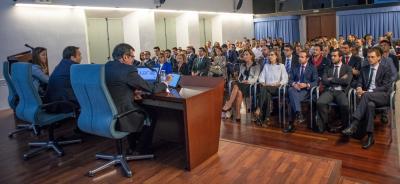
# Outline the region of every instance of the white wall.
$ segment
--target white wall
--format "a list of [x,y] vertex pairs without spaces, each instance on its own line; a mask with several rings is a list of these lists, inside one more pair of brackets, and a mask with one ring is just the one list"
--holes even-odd
[[[166,3],[158,9],[186,10],[206,11],[223,12],[233,12],[233,0],[166,0]],[[155,9],[154,0],[91,0],[52,0],[52,4],[71,5],[82,6],[119,7],[142,8]],[[237,12],[242,13],[252,13],[252,0],[244,0],[241,9]],[[18,2],[29,3],[33,3],[33,0],[18,0]]]
[[177,42],[177,46],[180,47],[184,48],[189,45],[193,46],[197,49],[200,45],[200,44],[199,33],[200,35],[199,28],[199,17],[198,13],[191,12],[189,13],[184,13],[176,18],[176,28]]
[[[107,61],[109,56],[112,60],[112,52],[114,47],[118,44],[124,42],[123,33],[122,20],[118,18],[112,18],[108,19],[108,33],[107,32],[107,21],[103,18],[87,18],[88,36],[90,56],[90,62],[99,64],[103,64]],[[110,40],[109,39],[110,44],[109,45],[107,39],[107,33]]]
[[200,43],[201,46],[205,45],[205,42],[208,41],[212,41],[212,22],[211,18],[205,18],[200,17],[199,21]]
[[[156,31],[156,45],[160,47],[163,50],[168,49],[172,49],[172,48],[177,46],[176,33],[176,21],[175,17],[159,16],[156,15],[155,21]],[[165,19],[165,24],[164,21],[164,17]]]
[[[0,4],[0,20],[1,24],[0,29],[0,39],[3,45],[0,49],[0,61],[5,61],[7,56],[28,50],[23,44],[28,43],[33,46],[42,46],[48,49],[49,68],[51,72],[61,59],[63,49],[69,45],[79,46],[82,53],[82,63],[88,63],[86,19],[83,10],[73,9],[48,9],[38,8],[14,7],[12,1],[5,1]],[[7,99],[8,93],[5,86],[0,86],[0,109],[7,108],[8,106]],[[2,71],[0,77],[3,78]]]
[[131,13],[123,18],[123,26],[124,38],[125,42],[131,45],[135,48],[136,52],[136,59],[140,58],[139,57],[139,53],[146,50],[152,51],[156,43],[155,21],[154,12],[152,11],[139,11]]
[[235,14],[237,15],[219,15],[222,16],[222,41],[224,42],[228,40],[232,41],[240,39],[242,39],[246,37],[250,39],[254,37],[254,28],[253,19],[252,15],[239,15]]
[[213,17],[211,21],[212,27],[212,41],[214,42],[218,42],[222,43],[223,42],[222,33],[222,17],[220,16],[217,16]]

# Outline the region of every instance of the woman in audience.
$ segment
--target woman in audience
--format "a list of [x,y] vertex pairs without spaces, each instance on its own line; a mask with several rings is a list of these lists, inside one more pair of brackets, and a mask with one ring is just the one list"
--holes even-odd
[[172,73],[172,65],[170,63],[166,62],[166,58],[164,53],[162,52],[161,52],[158,57],[159,61],[159,62],[160,63],[155,66],[161,70],[164,70],[166,74],[168,74]]
[[145,61],[145,53],[143,52],[140,53],[140,58],[139,58],[142,63]]
[[174,66],[173,72],[176,73],[180,74],[181,75],[190,75],[191,73],[188,67],[188,64],[186,62],[186,55],[181,53],[179,53],[176,57],[177,62],[178,64]]
[[47,66],[48,61],[47,56],[47,49],[42,47],[37,47],[33,49],[32,56],[32,68],[33,84],[34,86],[37,90],[40,96],[45,96],[46,91],[49,78],[49,74]]
[[211,63],[208,76],[217,77],[222,77],[226,78],[226,59],[224,55],[223,56],[222,48],[220,47],[215,47],[214,49],[213,60]]
[[[260,89],[259,98],[256,111],[255,112],[256,120],[257,124],[261,125],[265,125],[269,124],[270,118],[269,120],[272,104],[271,105],[272,97],[278,95],[280,86],[287,84],[288,80],[288,75],[284,65],[280,56],[280,53],[272,50],[269,54],[269,63],[265,64],[265,65],[260,75],[258,80],[261,86]],[[268,123],[263,123],[266,121]]]
[[253,52],[249,49],[245,49],[243,53],[243,59],[245,62],[240,66],[239,81],[234,84],[231,93],[229,100],[226,102],[222,110],[225,112],[230,110],[234,102],[235,102],[236,115],[236,121],[240,121],[240,109],[243,99],[250,96],[249,92],[250,88],[251,85],[257,82],[260,71],[260,67],[255,60],[255,56]]

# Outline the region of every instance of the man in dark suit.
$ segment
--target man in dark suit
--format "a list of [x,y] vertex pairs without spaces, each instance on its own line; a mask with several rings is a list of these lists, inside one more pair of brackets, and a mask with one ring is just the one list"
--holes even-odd
[[[139,110],[143,112],[134,112],[126,116],[119,119],[116,126],[121,131],[128,132],[132,132],[128,137],[130,147],[129,154],[130,154],[135,150],[140,154],[148,153],[152,142],[152,137],[156,121],[156,111],[148,109],[145,109],[135,101],[141,99],[140,92],[143,91],[151,93],[155,93],[160,92],[166,89],[167,85],[166,83],[156,84],[149,83],[142,79],[138,73],[136,67],[132,65],[134,57],[134,50],[130,45],[122,43],[116,46],[113,51],[113,61],[110,61],[105,64],[105,78],[108,89],[118,111],[120,113],[126,112],[132,110]],[[136,147],[136,140],[139,139],[139,143]]]
[[151,55],[150,51],[144,51],[145,57],[144,62],[139,65],[142,66],[147,65],[149,67],[156,67],[157,64],[156,61],[151,59]]
[[292,68],[296,68],[299,63],[299,61],[298,56],[294,55],[293,53],[294,49],[290,44],[286,44],[284,47],[284,56],[282,60],[284,63],[287,72],[290,76]]
[[297,67],[293,68],[291,72],[290,77],[288,84],[290,86],[288,90],[289,102],[290,102],[291,110],[289,110],[289,123],[288,127],[283,130],[285,133],[294,132],[295,129],[293,123],[293,114],[295,114],[297,122],[304,122],[304,119],[302,115],[301,104],[302,101],[309,97],[309,93],[312,87],[316,86],[318,83],[318,74],[316,68],[308,62],[309,58],[307,51],[304,50],[299,52],[299,64]]
[[329,67],[330,67],[331,63],[330,62],[327,58],[324,57],[322,53],[323,49],[322,45],[315,45],[314,47],[313,45],[314,51],[313,50],[313,55],[309,60],[309,62],[316,67],[318,73],[318,77],[321,79],[325,69]]
[[351,84],[351,87],[355,88],[357,85],[358,81],[358,77],[360,73],[361,66],[362,60],[360,57],[353,55],[352,56],[351,47],[353,47],[353,44],[349,42],[344,42],[341,47],[341,51],[343,52],[344,56],[343,58],[342,56],[342,63],[346,64],[352,67],[352,71],[353,77]]
[[186,51],[187,53],[187,63],[190,70],[193,68],[193,64],[196,57],[197,57],[195,53],[195,48],[192,46],[188,46]]
[[[67,46],[63,51],[63,58],[60,62],[55,68],[49,78],[46,99],[48,102],[63,101],[68,101],[73,103],[77,106],[74,108],[79,108],[79,104],[74,93],[72,89],[70,78],[70,69],[73,64],[79,64],[81,61],[81,53],[78,47],[72,46]],[[47,108],[47,111],[55,113],[68,112],[72,112],[73,108],[69,105],[65,104],[57,104],[59,105],[52,106]]]
[[356,110],[354,113],[352,118],[353,120],[350,126],[346,129],[341,132],[345,135],[349,136],[356,132],[359,127],[366,127],[366,131],[368,135],[367,141],[363,143],[362,148],[366,149],[374,144],[374,122],[375,108],[378,107],[387,106],[389,103],[391,88],[391,73],[390,68],[386,65],[380,64],[381,56],[382,58],[381,51],[377,48],[372,48],[368,50],[368,59],[369,65],[362,68],[359,80],[357,85],[356,92],[358,97],[361,98]]
[[[234,73],[235,65],[237,62],[238,58],[238,54],[235,49],[228,49],[228,45],[223,43],[221,47],[227,62],[226,67],[227,65],[227,71],[228,81]],[[235,44],[231,44],[231,46],[233,45]]]
[[192,68],[192,75],[195,76],[207,76],[208,74],[209,69],[211,61],[210,60],[207,56],[206,58],[206,50],[202,47],[200,47],[198,53],[198,57],[194,60]]
[[173,57],[172,58],[171,50],[167,49],[164,51],[165,59],[166,57],[166,62],[171,64],[172,68],[174,68],[177,63],[176,59]]
[[328,104],[334,101],[339,107],[341,120],[343,124],[347,124],[348,120],[348,108],[349,110],[348,104],[347,93],[350,88],[350,84],[352,80],[352,68],[347,65],[342,63],[342,59],[343,53],[338,49],[336,49],[331,52],[332,57],[331,58],[332,64],[334,65],[325,70],[322,78],[322,82],[325,87],[325,91],[323,93],[319,98],[317,102],[317,113],[318,117],[316,122],[319,132],[323,133],[328,122],[328,113],[329,115]]

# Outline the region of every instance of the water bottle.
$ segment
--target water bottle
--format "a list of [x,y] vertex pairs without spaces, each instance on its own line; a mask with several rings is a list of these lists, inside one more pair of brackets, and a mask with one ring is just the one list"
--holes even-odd
[[166,71],[165,70],[161,70],[160,75],[160,80],[161,82],[165,82],[166,80]]

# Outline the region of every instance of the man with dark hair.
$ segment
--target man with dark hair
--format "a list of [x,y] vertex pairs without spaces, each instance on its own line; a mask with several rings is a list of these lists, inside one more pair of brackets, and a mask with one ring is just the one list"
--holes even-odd
[[176,58],[173,58],[171,54],[171,50],[167,49],[164,51],[164,55],[167,63],[171,64],[171,65],[173,69],[174,67],[177,63],[175,59]]
[[157,62],[155,63],[158,63],[158,59],[159,55],[161,52],[160,47],[156,46],[153,48],[153,49],[155,56],[151,59]]
[[194,60],[193,65],[191,70],[193,76],[207,76],[208,74],[209,69],[211,61],[210,60],[207,56],[206,58],[206,52],[205,48],[201,47],[200,46],[198,53],[198,57]]
[[[63,58],[60,62],[55,68],[51,75],[50,75],[48,84],[47,89],[46,100],[51,103],[57,101],[68,101],[73,103],[77,106],[74,108],[79,108],[79,104],[73,91],[70,80],[70,67],[74,64],[79,64],[81,61],[81,53],[78,47],[72,46],[67,46],[63,51]],[[59,104],[46,108],[50,112],[57,113],[61,113],[72,112],[73,108],[69,105],[65,104]]]
[[325,87],[324,91],[317,101],[317,114],[319,118],[317,118],[316,124],[319,132],[324,132],[325,128],[328,123],[328,118],[329,110],[328,106],[331,102],[335,102],[339,107],[342,124],[347,124],[348,120],[348,106],[347,93],[350,88],[350,84],[352,80],[352,68],[349,66],[342,63],[342,59],[343,53],[338,49],[336,49],[331,52],[332,57],[331,57],[333,65],[328,68],[324,73],[322,78],[322,82]]
[[360,57],[353,55],[351,51],[351,47],[353,47],[353,44],[349,42],[344,42],[341,47],[341,51],[342,51],[344,55],[342,58],[342,63],[346,64],[352,67],[352,71],[353,77],[351,84],[351,87],[355,88],[357,85],[358,77],[360,73],[361,66],[362,60]]
[[369,65],[362,68],[359,80],[357,85],[356,92],[357,96],[361,99],[357,107],[357,108],[352,117],[352,122],[350,126],[346,129],[341,132],[345,135],[349,136],[355,133],[359,127],[365,128],[368,135],[367,141],[363,143],[362,148],[366,149],[374,144],[374,124],[375,108],[386,106],[389,104],[390,95],[391,91],[391,73],[390,68],[386,65],[380,64],[381,57],[381,51],[375,47],[368,50],[368,59]]
[[[119,113],[122,113],[133,110],[138,110],[124,117],[120,118],[116,126],[118,130],[126,132],[133,132],[128,137],[129,144],[130,148],[129,152],[136,151],[140,154],[144,154],[148,153],[152,142],[152,137],[156,122],[156,111],[142,107],[137,101],[141,99],[140,93],[142,91],[150,93],[157,93],[166,89],[167,83],[152,84],[147,82],[139,75],[136,67],[132,66],[135,55],[134,54],[134,48],[128,44],[120,43],[114,49],[112,55],[114,60],[110,61],[105,64],[105,79],[110,94]],[[139,144],[135,145],[137,140],[139,140]]]
[[310,58],[309,62],[314,65],[317,69],[318,73],[318,77],[322,78],[323,73],[326,68],[330,67],[331,63],[330,62],[327,58],[323,57],[322,50],[323,52],[323,48],[322,45],[316,44],[318,45],[313,46],[314,50],[313,52],[313,56]]
[[290,78],[288,84],[290,86],[288,90],[288,95],[290,103],[289,118],[289,125],[283,131],[286,133],[294,132],[295,130],[293,120],[293,116],[296,115],[296,120],[300,123],[305,122],[302,114],[301,103],[305,99],[309,98],[309,94],[311,89],[318,84],[318,74],[316,68],[308,62],[309,58],[308,52],[305,50],[299,51],[299,65],[291,70]]
[[192,69],[195,58],[197,57],[195,53],[195,48],[192,46],[187,46],[186,53],[187,51],[187,62],[190,72],[191,70]]
[[291,70],[291,69],[296,67],[298,65],[299,61],[298,56],[294,55],[293,52],[294,50],[292,46],[293,45],[287,44],[285,45],[284,46],[284,56],[282,61],[283,61],[287,72],[290,76]]
[[172,59],[173,57],[176,61],[176,57],[178,54],[178,48],[177,47],[173,47],[172,50]]

